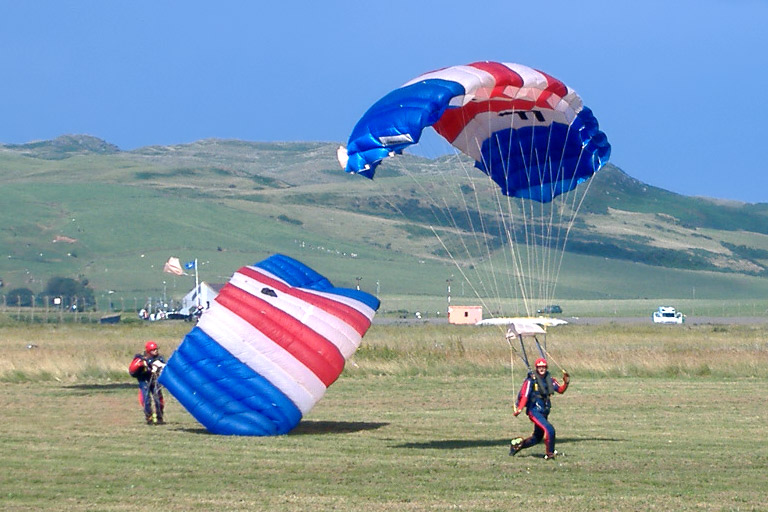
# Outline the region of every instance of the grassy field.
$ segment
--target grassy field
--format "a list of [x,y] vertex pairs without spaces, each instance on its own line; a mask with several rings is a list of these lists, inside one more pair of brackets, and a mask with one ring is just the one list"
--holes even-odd
[[157,340],[166,355],[177,345],[190,325],[176,322],[114,326],[68,325],[19,325],[7,320],[0,327],[0,377],[5,391],[0,396],[0,458],[4,467],[0,481],[3,510],[218,510],[347,510],[386,511],[555,509],[562,510],[765,510],[764,496],[768,483],[768,426],[765,415],[768,371],[768,330],[763,326],[568,326],[550,331],[548,342],[553,357],[573,374],[572,386],[565,395],[557,396],[551,418],[558,430],[558,450],[565,454],[554,461],[543,461],[543,447],[535,447],[514,457],[507,456],[509,438],[530,433],[531,422],[511,416],[511,399],[524,374],[519,360],[510,370],[510,351],[499,329],[446,326],[374,326],[339,380],[292,434],[271,439],[210,436],[172,398],[168,398],[168,426],[146,427],[137,404],[135,385],[126,373],[126,364],[147,338]]

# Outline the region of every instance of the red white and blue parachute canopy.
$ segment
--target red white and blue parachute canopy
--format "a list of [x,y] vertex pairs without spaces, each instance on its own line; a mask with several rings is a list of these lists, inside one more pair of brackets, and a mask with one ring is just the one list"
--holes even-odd
[[158,381],[211,433],[229,435],[279,435],[291,431],[340,375],[346,361],[357,349],[379,306],[378,298],[362,291],[335,287],[324,277],[302,263],[283,255],[274,255],[261,262],[238,269],[170,358]]
[[469,65],[449,67],[421,75],[386,95],[372,106],[357,123],[349,139],[347,149],[339,148],[339,160],[346,171],[373,178],[376,168],[383,159],[419,142],[423,130],[430,125],[452,145],[475,160],[475,165],[492,178],[506,195],[548,202],[558,195],[571,190],[597,172],[610,158],[610,145],[590,109],[583,106],[581,98],[563,82],[543,72],[519,64],[491,62],[477,62]]

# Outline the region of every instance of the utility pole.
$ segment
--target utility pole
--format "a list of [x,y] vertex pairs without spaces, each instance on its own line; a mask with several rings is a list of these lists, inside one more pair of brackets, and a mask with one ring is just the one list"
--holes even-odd
[[446,280],[447,286],[447,300],[446,319],[447,317],[450,322],[449,314],[450,316],[449,308],[450,310],[451,300],[451,286],[452,278],[451,280],[450,278]]

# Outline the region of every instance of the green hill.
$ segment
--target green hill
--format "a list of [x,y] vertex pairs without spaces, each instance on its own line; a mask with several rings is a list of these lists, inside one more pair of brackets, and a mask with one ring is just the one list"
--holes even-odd
[[[406,154],[382,165],[374,181],[342,173],[335,158],[337,143],[253,143],[231,140],[204,140],[185,145],[147,147],[127,152],[91,136],[64,136],[55,140],[16,145],[0,145],[0,275],[5,291],[23,286],[39,294],[51,276],[87,278],[97,297],[114,296],[132,307],[163,293],[178,299],[195,284],[191,277],[162,273],[163,263],[173,255],[187,261],[198,258],[202,280],[223,283],[236,268],[281,251],[323,271],[338,286],[355,286],[358,276],[363,289],[390,297],[391,310],[407,296],[445,296],[446,283],[470,297],[460,272],[473,273],[481,265],[493,265],[493,279],[509,279],[509,264],[502,259],[508,248],[491,194],[482,195],[483,182],[475,181],[457,190],[451,178],[466,174],[467,163],[448,156],[433,161]],[[641,183],[610,164],[595,176],[570,234],[556,293],[558,299],[641,298],[689,298],[693,289],[698,298],[761,298],[768,294],[768,204],[749,204],[683,196]],[[482,248],[455,265],[441,240],[466,241],[482,225]]]

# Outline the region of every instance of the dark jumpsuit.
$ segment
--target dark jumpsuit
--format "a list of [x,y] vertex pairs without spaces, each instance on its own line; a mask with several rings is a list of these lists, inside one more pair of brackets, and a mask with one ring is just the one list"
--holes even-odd
[[[164,399],[161,387],[157,382],[156,374],[153,374],[151,370],[153,361],[159,361],[165,364],[165,360],[160,356],[154,357],[144,354],[136,354],[129,367],[130,374],[138,380],[140,404],[142,404],[147,422],[151,422],[154,418],[158,422],[163,422],[164,403]],[[153,419],[153,401],[156,414]]]
[[517,408],[521,409],[526,406],[526,412],[529,418],[534,424],[534,430],[531,436],[523,440],[520,450],[537,444],[544,439],[548,456],[555,453],[555,438],[556,434],[554,426],[548,421],[551,405],[550,396],[555,392],[563,394],[569,385],[566,383],[561,384],[546,372],[542,379],[538,375],[529,373],[522,386],[518,396]]

